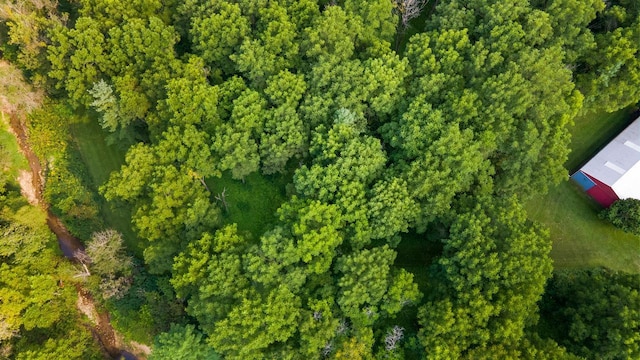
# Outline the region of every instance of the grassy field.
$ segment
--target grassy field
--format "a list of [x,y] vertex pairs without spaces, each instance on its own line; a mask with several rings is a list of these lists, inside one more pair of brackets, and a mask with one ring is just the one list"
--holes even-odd
[[571,129],[572,135],[571,146],[571,152],[565,167],[572,173],[580,167],[584,162],[588,160],[594,155],[629,124],[631,109],[628,108],[614,113],[609,113],[591,114],[577,118],[574,125]]
[[[596,266],[604,266],[612,269],[636,273],[640,272],[640,237],[624,233],[596,216],[602,208],[571,181],[566,181],[551,189],[547,195],[532,199],[527,205],[529,217],[549,227],[553,243],[552,256],[556,268],[580,268]],[[572,150],[566,167],[572,171],[576,169],[606,144],[629,123],[631,111],[627,109],[613,114],[593,114],[576,119],[576,126],[572,129],[573,139],[571,145]]]
[[551,254],[556,268],[576,268],[598,266],[603,266],[616,270],[621,270],[629,272],[640,272],[640,237],[625,233],[617,229],[607,222],[599,219],[597,215],[601,207],[580,190],[580,188],[567,180],[551,190],[546,196],[532,200],[528,205],[527,209],[531,218],[540,222],[549,227],[553,242],[553,246]]
[[[107,181],[110,173],[119,169],[123,163],[126,151],[114,145],[108,145],[105,140],[105,134],[103,130],[95,119],[91,119],[88,115],[83,114],[76,117],[70,127],[70,131],[92,181],[92,190],[97,193],[99,187]],[[102,197],[98,195],[101,214],[106,225],[117,230],[122,233],[126,245],[135,255],[141,258],[143,249],[131,227],[131,210],[126,207],[115,208],[106,202]]]
[[226,223],[237,223],[239,231],[250,232],[256,238],[266,231],[277,219],[276,211],[286,199],[285,186],[292,181],[290,177],[281,175],[265,176],[255,173],[248,176],[244,182],[232,179],[229,173],[225,173],[221,179],[215,178],[207,179],[208,186],[214,195],[220,194],[226,189],[226,199],[228,207],[228,211],[223,210],[223,217]]

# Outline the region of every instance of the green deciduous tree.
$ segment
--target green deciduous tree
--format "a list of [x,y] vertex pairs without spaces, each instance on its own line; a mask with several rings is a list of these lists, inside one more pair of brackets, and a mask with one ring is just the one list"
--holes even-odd
[[395,251],[386,246],[376,248],[360,250],[350,255],[338,258],[335,269],[340,275],[337,283],[340,290],[336,301],[345,315],[350,318],[356,327],[366,326],[375,322],[377,318],[385,314],[392,315],[396,313],[405,305],[420,299],[421,295],[416,284],[412,282],[412,275],[403,271],[393,275],[391,268],[396,256]]
[[[517,193],[525,197],[535,189],[546,189],[548,183],[561,180],[566,175],[562,165],[567,155],[568,125],[581,107],[582,97],[572,84],[572,73],[565,65],[561,44],[552,41],[551,20],[537,9],[531,8],[526,0],[507,4],[499,1],[476,1],[462,7],[456,0],[439,5],[427,24],[427,32],[412,37],[407,48],[407,54],[414,76],[411,82],[411,96],[417,103],[408,102],[409,109],[405,114],[411,113],[411,106],[426,108],[422,113],[436,112],[430,121],[440,120],[446,130],[457,125],[470,146],[475,146],[476,161],[466,162],[473,168],[461,167],[467,175],[466,183],[477,182],[491,174],[494,191],[509,194]],[[451,184],[464,184],[465,181],[452,180]],[[446,196],[442,203],[441,208],[447,208]],[[464,191],[465,185],[453,191]],[[489,160],[484,162],[477,157]]]
[[[109,37],[109,52],[105,57],[108,62],[108,74],[113,77],[114,84],[121,85],[130,84],[135,81],[133,86],[122,86],[122,90],[116,86],[116,90],[120,98],[126,99],[127,95],[134,95],[136,91],[144,94],[146,102],[152,105],[164,96],[164,89],[168,81],[172,76],[172,63],[174,59],[174,46],[179,39],[173,27],[167,25],[157,17],[152,16],[147,19],[126,19],[120,26],[111,28],[108,33]],[[123,114],[136,114],[140,112],[136,107],[144,107],[145,101],[135,104],[131,104],[132,108],[124,107],[129,103],[125,101],[121,104]],[[129,76],[129,81],[117,80]],[[129,88],[137,90],[132,93]]]
[[600,0],[579,1],[573,0],[555,0],[553,1],[532,1],[532,5],[542,8],[550,18],[550,24],[554,33],[552,40],[563,47],[565,54],[565,61],[569,64],[575,65],[579,58],[585,55],[586,52],[594,49],[596,45],[594,36],[588,26],[605,7],[604,1]]
[[353,22],[361,22],[358,25],[360,31],[358,34],[359,40],[368,43],[386,42],[387,47],[392,43],[398,21],[397,15],[393,13],[394,5],[392,1],[380,0],[371,1],[353,0],[345,0],[343,6],[344,10]]
[[603,210],[600,215],[601,218],[608,220],[617,227],[627,232],[640,235],[640,200],[631,198],[618,200],[607,209]]
[[218,128],[212,145],[213,151],[217,153],[220,158],[220,170],[231,170],[233,179],[242,179],[249,174],[258,170],[260,159],[256,139],[262,131],[263,126],[265,101],[257,91],[245,90],[234,99],[229,121],[223,124]]
[[[310,153],[314,160],[310,167],[304,165],[294,174],[294,183],[299,194],[322,202],[335,204],[339,207],[344,219],[350,227],[348,238],[353,246],[359,247],[365,245],[371,238],[371,229],[368,223],[366,203],[366,187],[375,179],[382,174],[385,165],[386,155],[382,149],[379,140],[373,137],[361,135],[356,123],[338,123],[332,127],[326,135],[324,128],[317,129],[311,142]],[[354,116],[344,117],[338,116],[336,120],[343,120],[356,121]]]
[[265,92],[272,107],[267,111],[263,130],[260,136],[260,154],[262,162],[262,173],[269,174],[283,171],[287,162],[294,156],[301,156],[307,143],[307,137],[305,127],[297,111],[299,103],[306,90],[306,84],[302,76],[293,74],[288,71],[283,71],[268,79]]
[[103,78],[103,74],[108,69],[104,54],[107,46],[107,42],[98,22],[92,18],[82,17],[77,19],[74,28],[70,29],[60,26],[53,29],[51,35],[52,43],[48,48],[48,58],[51,63],[51,70],[48,75],[54,80],[58,80],[57,87],[65,89],[69,97],[78,104],[89,105],[93,100],[88,91],[98,81]]
[[205,331],[209,333],[215,328],[215,322],[225,317],[231,309],[233,305],[239,303],[248,293],[249,281],[242,272],[242,255],[246,250],[247,245],[245,239],[237,234],[237,227],[234,223],[217,231],[214,236],[207,233],[203,234],[201,238],[191,243],[186,250],[177,256],[173,265],[173,276],[171,282],[175,289],[178,297],[187,300],[188,304],[187,310],[192,316],[196,317]]
[[46,60],[46,47],[50,42],[48,31],[51,28],[64,26],[68,18],[68,14],[58,12],[57,1],[49,0],[6,0],[0,6],[0,19],[8,28],[8,34],[7,44],[3,44],[2,47],[10,44],[18,47],[17,61],[20,66],[30,71],[36,71],[32,78],[37,83],[42,84],[45,80],[44,76],[48,68]]
[[640,10],[635,2],[624,0],[612,2],[590,25],[595,38],[595,45],[583,53],[578,62],[576,84],[585,96],[586,111],[595,111],[602,109],[610,113],[636,103],[640,100],[640,90],[638,90],[640,82],[640,46],[638,40],[640,33]]
[[301,321],[299,329],[300,335],[301,354],[310,358],[318,358],[323,352],[331,349],[331,340],[336,336],[336,331],[340,325],[339,319],[335,318],[335,304],[330,300],[318,300],[310,299],[308,309],[303,311],[301,315]]
[[477,347],[508,346],[519,341],[523,336],[525,327],[534,324],[536,320],[536,304],[542,294],[545,282],[551,273],[550,244],[547,234],[529,223],[521,206],[513,198],[499,201],[484,199],[467,211],[459,214],[450,229],[443,254],[434,270],[441,287],[421,309],[419,317],[422,326],[419,337],[427,352],[428,358],[458,358]]
[[286,8],[275,2],[269,2],[267,6],[259,8],[256,25],[257,31],[254,38],[246,38],[240,46],[238,53],[229,56],[235,63],[237,69],[249,79],[256,88],[263,88],[267,79],[281,71],[292,68],[298,63],[299,47],[297,37],[296,25],[292,22]]
[[636,274],[618,273],[601,268],[588,270],[557,271],[548,284],[541,306],[541,314],[547,322],[555,324],[554,338],[571,352],[589,359],[626,359],[637,358],[640,354],[640,277]]
[[151,360],[188,360],[192,359],[213,360],[217,360],[221,357],[208,345],[204,341],[203,335],[195,329],[193,325],[182,326],[172,325],[170,331],[160,334],[155,338],[153,350],[149,358]]
[[93,18],[100,23],[103,29],[110,29],[120,24],[125,20],[138,18],[141,19],[146,19],[159,13],[163,6],[162,2],[158,0],[79,0],[81,6],[79,12],[81,16]]
[[27,205],[16,191],[9,191],[0,201],[0,292],[0,356],[21,359],[48,359],[52,358],[85,359],[96,359],[100,357],[89,331],[80,325],[76,307],[77,293],[74,285],[73,266],[58,255],[55,236],[48,229],[45,221],[46,216],[41,210]]
[[127,154],[126,163],[118,173],[114,173],[101,190],[108,200],[120,199],[132,203],[134,207],[133,223],[140,237],[150,242],[145,251],[145,259],[151,267],[152,272],[159,273],[169,271],[172,265],[172,257],[182,250],[188,241],[198,238],[205,231],[212,229],[218,222],[219,210],[210,200],[204,177],[218,174],[208,144],[208,135],[190,124],[183,129],[172,127],[164,133],[164,138],[155,146],[137,145]]
[[297,322],[300,316],[301,299],[293,293],[283,284],[264,297],[253,296],[243,299],[240,305],[232,310],[225,319],[217,323],[214,331],[210,334],[209,341],[216,349],[224,354],[225,358],[234,359],[262,359],[261,352],[271,345],[288,340],[295,332],[297,328]]
[[210,15],[206,12],[192,18],[189,33],[193,43],[193,49],[195,53],[200,55],[212,69],[219,69],[228,74],[233,73],[235,67],[232,61],[229,57],[233,54],[238,52],[239,48],[243,41],[249,34],[250,30],[249,23],[246,17],[242,16],[240,7],[238,4],[222,1],[211,7],[215,9]]

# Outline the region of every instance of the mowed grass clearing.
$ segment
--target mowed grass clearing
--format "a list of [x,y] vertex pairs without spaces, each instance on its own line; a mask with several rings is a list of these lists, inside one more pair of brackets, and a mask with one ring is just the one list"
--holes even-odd
[[545,224],[549,229],[553,243],[551,254],[555,268],[581,268],[601,266],[616,270],[636,273],[640,272],[640,237],[625,233],[612,226],[609,222],[599,219],[597,215],[601,208],[577,186],[569,181],[566,181],[551,189],[546,196],[534,199],[527,204],[527,208],[530,218]]
[[221,178],[208,178],[206,182],[214,198],[224,193],[228,208],[227,211],[221,201],[216,200],[222,211],[223,223],[236,223],[239,231],[251,233],[255,241],[276,222],[278,217],[276,211],[287,198],[285,187],[291,182],[291,175],[272,175],[266,176],[255,172],[246,177],[244,182],[232,179],[229,172],[225,172]]
[[[554,261],[554,267],[558,269],[567,268],[582,268],[602,266],[615,270],[640,273],[640,237],[622,232],[609,223],[598,218],[601,207],[576,185],[568,180],[549,190],[548,194],[533,199],[527,203],[527,209],[531,219],[541,222],[549,228],[553,244],[551,255]],[[593,114],[576,119],[572,132],[571,153],[566,167],[572,172],[588,160],[630,123],[630,108],[611,114]]]
[[572,173],[592,157],[607,144],[630,123],[630,117],[632,112],[632,108],[627,108],[614,113],[607,113],[589,114],[585,116],[578,117],[575,121],[575,125],[570,129],[572,136],[570,145],[571,151],[565,167]]
[[85,166],[90,176],[92,184],[92,190],[96,193],[103,220],[108,227],[113,228],[122,233],[127,248],[134,253],[137,257],[142,258],[143,248],[131,227],[131,209],[125,206],[115,207],[107,202],[98,192],[99,187],[107,181],[111,172],[119,170],[124,161],[126,150],[115,145],[108,145],[105,139],[106,134],[99,124],[97,120],[86,114],[77,114],[70,126],[70,131]]

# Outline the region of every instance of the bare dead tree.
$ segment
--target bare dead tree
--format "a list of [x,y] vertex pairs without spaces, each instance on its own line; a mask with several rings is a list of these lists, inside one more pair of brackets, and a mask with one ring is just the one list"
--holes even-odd
[[418,17],[426,4],[426,0],[392,0],[396,8],[400,14],[402,23],[404,28],[407,28],[411,19]]
[[322,347],[321,353],[323,357],[328,357],[331,353],[333,350],[333,342],[329,341],[331,342],[327,342],[323,348]]
[[87,266],[87,264],[91,264],[91,258],[82,250],[79,249],[74,251],[73,257],[79,262],[83,268],[83,271],[75,275],[74,277],[83,277],[85,278],[91,276],[91,274]]
[[210,191],[210,190],[207,185],[204,179],[204,176],[200,176],[202,177],[199,177],[199,179],[202,184],[209,193]]
[[395,350],[396,347],[398,342],[403,339],[404,335],[404,328],[400,327],[396,325],[397,326],[394,326],[390,332],[388,332],[385,338],[385,347],[387,351],[391,351]]
[[118,277],[111,275],[109,276],[102,278],[99,286],[103,297],[105,299],[113,298],[120,299],[127,293],[131,286],[133,281],[131,277]]
[[225,208],[225,211],[228,212],[228,205],[226,201],[226,186],[223,190],[223,192],[215,196],[215,199],[221,202]]
[[132,274],[133,261],[131,257],[126,254],[121,233],[111,229],[93,233],[89,242],[87,243],[86,252],[76,252],[76,258],[84,267],[87,275],[90,275],[86,265],[90,264],[93,271],[100,279],[100,283],[99,288],[104,299],[115,298],[122,298],[128,291],[133,281]]
[[349,326],[346,320],[342,319],[343,320],[340,320],[339,324],[336,330],[336,333],[339,335],[343,334],[347,332],[349,328]]

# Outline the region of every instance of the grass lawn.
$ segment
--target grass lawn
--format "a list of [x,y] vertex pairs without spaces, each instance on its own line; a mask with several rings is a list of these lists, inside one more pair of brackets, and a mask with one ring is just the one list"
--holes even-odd
[[570,130],[572,134],[571,146],[571,152],[565,167],[572,173],[592,157],[629,124],[631,109],[628,108],[614,113],[608,113],[590,114],[580,117],[575,120],[575,124]]
[[[76,116],[69,128],[92,182],[92,189],[97,195],[99,187],[107,181],[111,172],[119,170],[124,161],[126,151],[114,145],[108,145],[105,140],[105,133],[96,120],[85,114],[81,114]],[[137,257],[142,258],[142,247],[131,227],[131,210],[126,207],[113,208],[102,196],[98,195],[101,214],[106,225],[117,230],[122,233],[127,248],[134,253]]]
[[[527,209],[531,219],[541,222],[549,228],[553,244],[551,255],[556,268],[581,268],[597,266],[604,266],[612,269],[636,273],[640,272],[640,237],[625,233],[597,217],[601,207],[572,182],[566,181],[551,189],[547,195],[535,198],[528,202]],[[571,171],[575,170],[609,142],[612,138],[629,124],[631,110],[627,109],[611,114],[592,114],[578,118],[572,130],[573,139],[571,145],[572,150],[566,167]]]
[[210,178],[205,181],[214,196],[220,194],[226,189],[226,201],[228,205],[228,211],[220,204],[223,209],[222,212],[225,223],[236,223],[240,232],[249,232],[253,235],[255,240],[267,230],[277,219],[276,211],[287,198],[285,189],[287,184],[291,182],[290,176],[280,175],[265,176],[258,173],[253,173],[246,178],[244,182],[232,179],[228,171],[220,178]]
[[597,215],[601,208],[597,203],[590,198],[577,186],[568,181],[566,181],[551,189],[546,196],[534,199],[528,203],[527,208],[530,217],[546,225],[550,229],[553,245],[551,256],[554,261],[554,268],[578,268],[598,266],[604,266],[614,270],[620,270],[636,273],[640,272],[640,237],[625,233],[614,227],[608,222],[599,219]]

